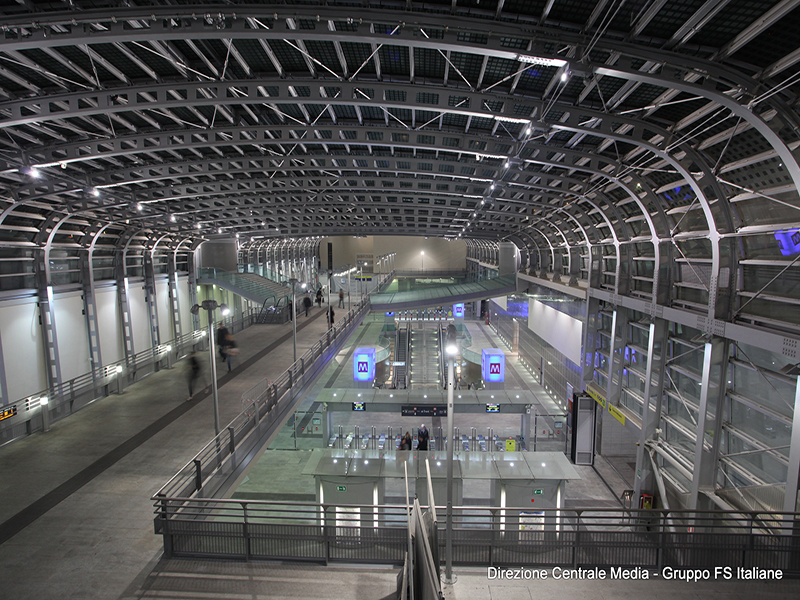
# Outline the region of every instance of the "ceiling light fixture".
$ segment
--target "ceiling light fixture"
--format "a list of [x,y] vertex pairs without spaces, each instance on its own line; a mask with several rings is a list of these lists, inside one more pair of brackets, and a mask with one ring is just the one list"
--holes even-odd
[[567,64],[567,60],[540,57],[518,54],[517,58],[520,62],[537,66],[545,66],[562,67]]

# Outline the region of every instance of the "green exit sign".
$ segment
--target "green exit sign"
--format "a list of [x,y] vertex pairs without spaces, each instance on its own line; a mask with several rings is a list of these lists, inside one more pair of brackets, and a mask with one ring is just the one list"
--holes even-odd
[[543,489],[536,489],[534,490],[533,491],[533,495],[543,495]]
[[336,491],[339,492],[345,492],[346,490],[346,486],[343,485],[339,485],[336,487]]

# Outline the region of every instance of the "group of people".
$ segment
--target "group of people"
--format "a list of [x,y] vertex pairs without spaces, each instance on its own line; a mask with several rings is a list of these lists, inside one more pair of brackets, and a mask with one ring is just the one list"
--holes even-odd
[[[303,307],[305,311],[305,316],[309,317],[309,309],[313,306],[312,293],[310,292],[305,294],[303,300]],[[332,306],[330,306],[326,312],[327,321],[330,327],[335,321],[335,312]],[[324,299],[321,286],[316,293],[316,302],[320,308]],[[339,290],[339,306],[344,307],[344,294],[343,290]]]
[[[429,448],[429,441],[430,435],[425,425],[423,423],[418,431],[417,437],[418,445],[417,450],[422,451],[427,451]],[[413,443],[412,436],[407,431],[401,439],[399,450],[403,451],[404,450],[408,451],[413,449]]]

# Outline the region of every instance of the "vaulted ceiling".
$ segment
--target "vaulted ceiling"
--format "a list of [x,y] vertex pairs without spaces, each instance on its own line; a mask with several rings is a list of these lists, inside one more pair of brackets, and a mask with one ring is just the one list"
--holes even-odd
[[771,231],[796,221],[800,172],[797,162],[800,41],[800,0],[438,0],[422,2],[335,1],[291,3],[229,2],[225,3],[1,0],[0,55],[0,245],[9,246],[59,242],[55,228],[64,232],[200,240],[217,236],[408,235],[526,240],[542,237],[557,245],[709,240],[711,244],[756,226]]

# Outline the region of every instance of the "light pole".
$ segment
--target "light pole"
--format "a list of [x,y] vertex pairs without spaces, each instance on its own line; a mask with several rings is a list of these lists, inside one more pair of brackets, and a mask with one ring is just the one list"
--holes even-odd
[[295,291],[296,285],[298,281],[295,277],[291,277],[290,282],[292,287],[292,291],[290,313],[292,321],[293,335],[293,365],[297,359],[296,325],[296,321],[297,315],[295,309]]
[[363,276],[363,265],[359,265],[360,280],[359,283],[360,292],[360,296],[363,302],[363,289],[364,285]]
[[422,269],[421,269],[424,273],[424,251],[422,251],[421,254],[421,265]]
[[220,307],[222,317],[230,315],[230,310],[226,304],[219,304],[214,300],[204,300],[200,306],[196,304],[190,309],[193,314],[198,315],[201,308],[206,309],[208,316],[209,355],[210,359],[212,390],[214,417],[215,435],[219,435],[220,431],[219,414],[219,403],[216,366],[215,357],[215,344],[213,326],[213,312]]
[[331,313],[331,295],[332,279],[333,271],[329,269],[328,274],[328,313],[329,329],[333,326],[332,318],[330,317]]
[[454,442],[454,360],[458,350],[456,326],[451,323],[447,328],[445,340],[445,352],[447,356],[447,473],[446,485],[447,493],[446,520],[446,561],[444,582],[451,585],[455,582],[452,572],[453,502],[453,464],[455,443]]
[[347,272],[347,288],[348,308],[348,312],[350,311],[351,307],[351,299],[350,276],[351,266],[349,263],[347,266],[346,264]]

